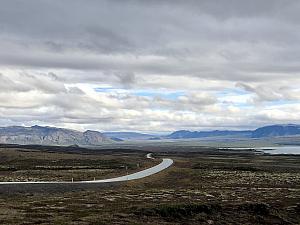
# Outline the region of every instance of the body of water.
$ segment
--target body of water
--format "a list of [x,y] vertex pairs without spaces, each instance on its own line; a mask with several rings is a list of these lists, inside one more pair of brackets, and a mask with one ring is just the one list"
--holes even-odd
[[266,153],[271,154],[293,154],[300,155],[300,146],[278,146],[274,147],[265,147],[257,149],[260,150]]

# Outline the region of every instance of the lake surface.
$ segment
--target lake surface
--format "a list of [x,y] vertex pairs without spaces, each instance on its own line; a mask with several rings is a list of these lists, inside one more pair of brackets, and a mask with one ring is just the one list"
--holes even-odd
[[300,155],[300,146],[277,146],[275,147],[265,147],[257,149],[258,150],[262,151],[269,154],[293,154]]

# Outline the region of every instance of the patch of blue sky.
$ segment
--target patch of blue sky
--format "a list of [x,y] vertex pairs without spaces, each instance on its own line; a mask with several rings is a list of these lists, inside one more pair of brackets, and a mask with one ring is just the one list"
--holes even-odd
[[272,101],[266,102],[266,106],[274,106],[289,105],[300,104],[300,101],[298,100],[299,101],[295,100],[276,100]]
[[181,96],[185,95],[185,92],[181,91],[171,92],[158,91],[146,90],[137,90],[139,91],[134,91],[132,92],[134,95],[146,97],[161,97],[167,99],[174,100]]
[[100,92],[109,93],[120,89],[109,87],[96,87],[98,88],[94,88],[95,93],[96,92]]
[[94,88],[95,93],[96,92],[103,93],[117,93],[124,92],[129,93],[133,95],[139,96],[152,98],[155,97],[159,97],[172,100],[176,100],[177,98],[186,94],[184,91],[173,91],[155,90],[138,90],[124,89],[109,87],[96,87],[98,88]]
[[215,94],[220,104],[221,104],[225,107],[230,105],[233,106],[240,108],[247,108],[251,107],[251,102],[254,96],[253,93],[250,93],[242,89],[238,88],[227,88],[223,90],[215,92]]

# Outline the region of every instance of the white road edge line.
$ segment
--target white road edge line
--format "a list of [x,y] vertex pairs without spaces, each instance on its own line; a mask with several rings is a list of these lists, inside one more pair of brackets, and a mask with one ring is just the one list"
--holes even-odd
[[[135,173],[119,177],[107,179],[98,180],[82,181],[74,181],[76,182],[68,181],[30,181],[26,182],[22,181],[14,182],[0,182],[0,185],[19,184],[78,184],[99,183],[107,183],[120,182],[134,180],[141,179],[152,175],[162,171],[166,169],[172,165],[174,160],[170,159],[164,158],[161,163],[155,166]],[[152,153],[148,153],[146,156],[147,159],[155,159],[152,157]]]

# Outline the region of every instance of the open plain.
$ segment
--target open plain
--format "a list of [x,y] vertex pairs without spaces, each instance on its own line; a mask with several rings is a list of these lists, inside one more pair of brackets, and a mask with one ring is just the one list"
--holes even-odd
[[120,183],[118,185],[94,186],[75,189],[63,187],[53,190],[45,188],[41,190],[33,190],[23,189],[17,190],[0,187],[0,223],[16,225],[23,224],[155,224],[300,224],[300,157],[289,155],[260,155],[250,150],[240,151],[223,150],[203,147],[193,148],[186,147],[162,149],[156,148],[154,154],[157,159],[149,160],[145,156],[149,149],[140,148],[132,149],[108,149],[94,150],[75,147],[16,146],[4,145],[0,149],[0,159],[1,163],[0,176],[1,181],[40,181],[45,180],[62,181],[110,178],[142,170],[157,164],[165,157],[171,158],[175,162],[173,166],[155,175],[139,180]]

